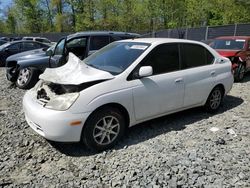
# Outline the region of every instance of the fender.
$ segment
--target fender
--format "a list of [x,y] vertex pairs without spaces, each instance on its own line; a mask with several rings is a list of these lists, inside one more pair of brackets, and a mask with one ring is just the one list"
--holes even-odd
[[20,60],[17,63],[17,67],[18,65],[19,69],[21,69],[29,67],[33,67],[38,69],[42,71],[43,72],[48,66],[49,68],[49,56],[44,56],[46,57],[35,58],[37,59]]

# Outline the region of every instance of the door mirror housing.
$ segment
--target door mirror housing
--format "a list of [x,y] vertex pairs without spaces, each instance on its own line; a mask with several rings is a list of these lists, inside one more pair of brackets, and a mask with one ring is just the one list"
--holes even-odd
[[47,50],[46,53],[47,56],[52,56],[53,55],[53,51],[50,49],[51,50]]
[[143,78],[144,77],[151,76],[153,73],[153,68],[150,66],[142,66],[139,70],[139,77]]

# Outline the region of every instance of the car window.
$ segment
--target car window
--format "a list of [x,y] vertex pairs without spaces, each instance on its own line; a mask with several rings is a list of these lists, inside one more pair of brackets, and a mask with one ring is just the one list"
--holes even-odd
[[84,62],[90,66],[94,67],[101,70],[107,71],[114,75],[120,74],[122,72],[130,66],[130,65],[151,45],[147,43],[131,42],[113,42],[95,53],[84,60]]
[[153,49],[152,52],[142,61],[141,66],[152,66],[154,75],[159,74],[166,73],[174,71],[179,70],[180,67],[179,62],[179,49],[178,44],[162,44]]
[[67,48],[67,52],[71,52],[77,56],[81,59],[83,59],[85,56],[86,51],[87,39],[86,37],[81,37],[83,38],[76,38],[67,42],[66,47]]
[[36,38],[35,41],[36,41],[44,43],[51,43],[49,40],[41,38]]
[[64,49],[65,39],[62,39],[58,44],[55,49],[54,54],[55,55],[62,55],[64,51]]
[[31,50],[34,49],[42,47],[36,43],[30,42],[23,42],[22,48],[24,49],[22,50]]
[[212,64],[214,59],[213,55],[205,48],[202,46],[194,44],[182,44],[181,53],[181,60],[182,58],[181,68],[184,69],[201,66]]
[[109,36],[92,36],[90,40],[90,51],[94,50],[98,50],[110,43]]
[[33,38],[23,38],[23,40],[33,40]]
[[19,50],[20,48],[20,43],[14,43],[16,44],[9,45],[8,48],[10,50]]

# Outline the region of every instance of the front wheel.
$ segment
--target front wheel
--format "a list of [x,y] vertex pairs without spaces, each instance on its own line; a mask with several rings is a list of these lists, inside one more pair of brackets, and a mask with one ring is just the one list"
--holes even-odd
[[16,83],[17,87],[21,89],[28,89],[32,87],[36,84],[39,75],[37,70],[33,68],[22,68],[24,69],[20,69],[18,75]]
[[241,64],[239,66],[235,71],[236,71],[235,74],[235,81],[238,81],[239,82],[243,80],[246,69],[245,65]]
[[125,122],[124,117],[123,117],[121,112],[117,109],[115,108],[109,107],[105,109],[103,109],[93,113],[89,118],[84,126],[84,128],[82,134],[82,139],[85,145],[92,150],[101,151],[110,148],[115,145],[115,144],[123,135],[125,131]]
[[213,113],[217,111],[218,111],[219,108],[221,104],[223,97],[223,90],[219,87],[218,86],[214,88],[209,95],[208,99],[207,100],[205,105],[205,109],[209,112]]

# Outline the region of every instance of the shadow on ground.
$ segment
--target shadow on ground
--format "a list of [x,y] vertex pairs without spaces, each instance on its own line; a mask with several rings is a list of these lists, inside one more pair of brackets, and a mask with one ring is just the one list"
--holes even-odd
[[242,79],[242,83],[245,83],[250,81],[250,72],[247,72],[244,76],[243,81]]
[[[148,121],[137,125],[130,128],[129,129],[125,136],[113,149],[118,150],[131,145],[137,144],[155,137],[159,135],[164,134],[171,131],[180,131],[186,128],[186,126],[210,117],[214,114],[207,113],[201,108],[195,108],[193,109],[187,110],[170,115]],[[80,143],[75,143],[71,144],[50,142],[51,145],[60,152],[66,155],[76,157],[93,155],[97,153],[95,153],[90,151]],[[223,105],[217,113],[218,114],[223,113],[228,110],[232,109],[238,106],[243,103],[243,100],[240,98],[228,95],[224,99]]]

